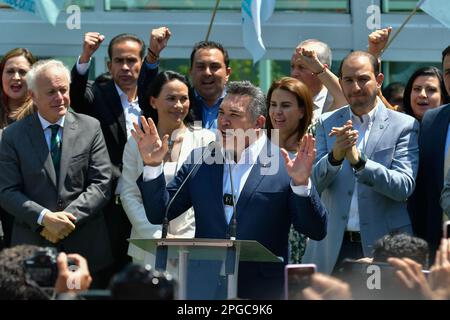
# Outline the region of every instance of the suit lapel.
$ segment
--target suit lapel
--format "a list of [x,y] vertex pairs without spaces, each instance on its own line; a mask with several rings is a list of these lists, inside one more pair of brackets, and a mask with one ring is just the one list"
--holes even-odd
[[70,165],[70,160],[76,147],[77,134],[76,130],[78,126],[74,118],[70,112],[66,113],[63,131],[62,140],[62,150],[60,166],[60,171],[58,185],[58,192],[63,185],[65,178],[67,174],[68,168]]
[[47,172],[50,179],[56,189],[57,187],[56,174],[51,157],[48,145],[47,144],[40,120],[36,111],[32,117],[28,118],[29,122],[30,129],[28,132],[30,141],[35,154]]
[[389,125],[389,119],[385,106],[380,103],[378,103],[376,114],[374,121],[370,130],[369,136],[368,138],[366,147],[364,152],[368,158],[371,158],[376,146],[380,140],[385,131]]

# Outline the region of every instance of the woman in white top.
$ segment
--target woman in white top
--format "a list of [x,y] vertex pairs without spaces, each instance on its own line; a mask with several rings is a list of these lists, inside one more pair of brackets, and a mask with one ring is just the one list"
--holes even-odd
[[[268,108],[268,113],[266,125],[267,130],[267,134],[271,142],[286,150],[292,158],[297,154],[299,147],[299,143],[308,130],[311,124],[313,113],[313,102],[311,94],[307,86],[299,80],[289,77],[284,77],[274,81],[269,89],[267,97]],[[291,227],[290,237],[290,259],[289,263],[300,263],[304,250],[305,242],[305,238]]]
[[[147,90],[144,100],[139,102],[143,115],[147,118],[151,118],[155,123],[160,136],[169,135],[169,150],[164,161],[164,173],[167,183],[171,181],[192,150],[206,145],[215,140],[215,134],[200,127],[195,128],[192,123],[190,113],[190,104],[191,88],[185,76],[172,71],[165,71],[158,74]],[[136,182],[143,170],[143,164],[135,139],[131,136],[125,147],[123,158],[123,170],[121,178],[123,186],[121,197],[123,207],[132,225],[130,238],[141,238],[148,239],[161,237],[161,225],[154,225],[149,222],[142,203],[142,198]],[[194,237],[195,231],[194,213],[192,207],[186,212],[170,222],[168,237],[189,238]],[[133,262],[154,266],[154,256],[146,252],[131,243],[127,253],[133,258]]]

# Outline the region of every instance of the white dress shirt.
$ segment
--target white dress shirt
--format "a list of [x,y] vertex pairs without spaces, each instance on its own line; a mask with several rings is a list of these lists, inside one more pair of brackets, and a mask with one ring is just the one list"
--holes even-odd
[[[239,198],[240,194],[254,165],[257,161],[258,157],[267,141],[267,136],[263,133],[258,139],[243,151],[240,158],[236,164],[233,160],[226,159],[225,162],[223,174],[223,194],[231,194],[231,187],[228,163],[230,163],[232,172],[234,188],[233,193],[236,200],[236,205]],[[149,181],[155,179],[163,172],[163,166],[161,165],[157,167],[144,166],[143,173],[143,181]],[[312,185],[310,179],[307,186],[294,186],[291,181],[291,187],[294,193],[300,196],[306,197],[310,195]],[[224,205],[225,215],[228,223],[230,223],[233,212],[233,206]],[[273,148],[277,148],[274,145]]]
[[[41,116],[38,111],[38,117],[40,121],[42,128],[43,129],[46,142],[50,152],[51,150],[51,136],[52,134],[50,126],[54,124],[58,124],[60,127],[58,131],[58,135],[60,139],[60,141],[62,141],[62,137],[65,117],[60,118],[56,123],[51,123],[49,122]],[[45,215],[48,209],[44,208],[40,213],[37,222],[40,225],[42,225],[42,222]]]
[[[133,122],[140,123],[141,110],[139,106],[137,97],[132,101],[128,101],[128,96],[122,91],[116,83],[115,84],[116,89],[120,98],[122,107],[124,112],[127,134],[127,140],[131,135],[131,131],[134,127],[133,126]],[[76,67],[79,74],[84,75],[86,74],[90,66],[90,61],[87,63],[80,63],[78,58]]]
[[[127,134],[127,139],[131,138],[131,130],[134,129],[133,124],[134,122],[140,125],[140,121],[141,109],[140,109],[137,96],[133,101],[129,101],[127,96],[119,87],[116,83],[114,83],[115,87],[120,98],[124,114]],[[89,68],[91,60],[87,63],[80,63],[78,58],[76,66],[77,72],[81,75],[85,75]],[[115,195],[119,195],[121,192],[123,187],[120,179],[115,190]]]
[[[367,114],[360,117],[352,113],[351,108],[350,111],[354,130],[358,130],[359,134],[357,143],[357,147],[358,151],[364,153],[366,148],[367,142],[373,123],[375,119],[376,114],[377,106]],[[355,181],[353,194],[352,196],[349,213],[349,219],[347,225],[347,231],[360,231],[359,217],[358,202],[358,183],[359,182]]]
[[312,123],[316,123],[323,111],[324,105],[326,101],[328,92],[328,90],[324,85],[321,90],[317,95],[313,97],[313,116]]

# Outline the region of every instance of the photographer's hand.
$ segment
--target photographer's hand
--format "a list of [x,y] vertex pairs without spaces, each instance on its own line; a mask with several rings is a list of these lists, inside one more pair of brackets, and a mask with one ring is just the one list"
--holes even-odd
[[319,273],[312,274],[311,282],[311,286],[303,290],[303,295],[306,300],[352,300],[352,295],[350,287],[347,283],[340,280],[331,276]]
[[422,271],[422,265],[411,259],[407,258],[397,258],[391,257],[386,260],[397,269],[395,273],[397,278],[402,286],[406,289],[417,292],[422,295],[423,298],[428,299],[433,299],[434,297],[433,293]]
[[[87,262],[85,258],[78,254],[70,254],[66,255],[63,251],[58,255],[57,260],[58,276],[55,285],[54,289],[55,293],[78,292],[88,290],[92,281],[92,278],[89,271]],[[76,264],[69,267],[67,262],[69,257]]]

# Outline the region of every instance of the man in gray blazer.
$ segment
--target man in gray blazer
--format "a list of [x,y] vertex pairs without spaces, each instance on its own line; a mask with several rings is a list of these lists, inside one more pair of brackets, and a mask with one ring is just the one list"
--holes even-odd
[[411,225],[406,206],[406,200],[414,190],[418,164],[418,139],[419,123],[410,116],[387,109],[376,94],[383,82],[383,74],[379,72],[379,62],[368,52],[356,51],[351,53],[342,61],[340,69],[340,83],[349,105],[334,112],[322,115],[318,122],[316,139],[317,155],[312,177],[313,182],[321,194],[321,198],[329,213],[327,237],[321,241],[309,240],[303,262],[308,263],[316,263],[320,272],[330,273],[345,258],[359,258],[372,255],[372,246],[376,240],[387,234],[395,232],[412,232]]
[[107,202],[110,196],[111,166],[99,122],[88,116],[76,114],[68,111],[70,101],[69,94],[70,72],[60,61],[48,60],[36,63],[27,75],[27,81],[37,112],[9,126],[4,130],[0,150],[0,205],[15,218],[12,234],[12,245],[31,244],[42,246],[56,246],[58,250],[81,254],[87,259],[95,280],[95,273],[109,265],[112,259],[106,227],[101,209]]

